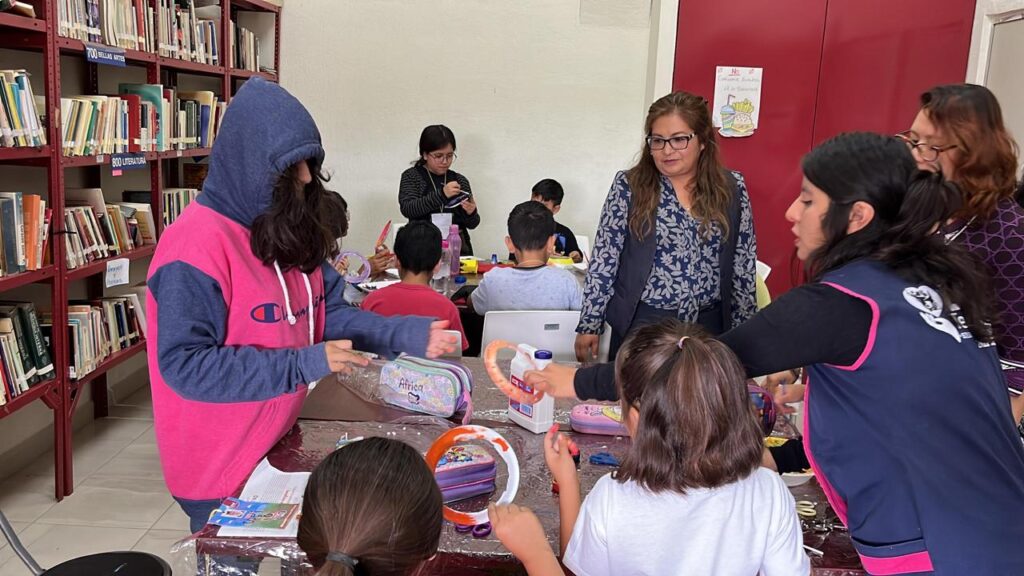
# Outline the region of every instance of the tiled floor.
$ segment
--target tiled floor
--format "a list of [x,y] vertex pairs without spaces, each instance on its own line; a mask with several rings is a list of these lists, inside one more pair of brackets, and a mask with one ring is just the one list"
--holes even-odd
[[[112,550],[141,550],[161,556],[178,569],[170,554],[171,545],[188,535],[188,519],[171,497],[163,482],[153,430],[151,398],[148,386],[110,409],[111,417],[96,421],[75,433],[74,466],[75,489],[73,494],[57,504],[53,497],[53,454],[44,455],[34,464],[0,483],[0,508],[12,523],[22,542],[44,569],[76,556]],[[32,576],[29,572],[0,536],[0,576]],[[265,562],[260,574],[270,574],[274,567]]]

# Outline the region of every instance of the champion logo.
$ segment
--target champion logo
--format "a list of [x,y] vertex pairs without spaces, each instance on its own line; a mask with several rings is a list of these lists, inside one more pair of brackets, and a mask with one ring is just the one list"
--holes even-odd
[[282,309],[278,304],[272,303],[266,303],[255,306],[250,312],[250,316],[254,321],[262,323],[276,323],[283,319]]
[[[251,309],[250,314],[251,319],[257,322],[270,324],[280,322],[286,318],[286,314],[281,305],[271,302],[260,304]],[[308,308],[303,308],[294,312],[294,316],[298,319],[303,318],[308,312]],[[324,301],[324,295],[317,295],[313,300],[314,309]]]

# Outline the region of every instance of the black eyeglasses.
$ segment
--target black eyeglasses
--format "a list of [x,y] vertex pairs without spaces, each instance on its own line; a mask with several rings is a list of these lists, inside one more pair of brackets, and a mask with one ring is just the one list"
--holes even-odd
[[660,150],[664,149],[667,143],[673,150],[681,151],[687,149],[690,140],[696,136],[692,133],[688,135],[676,136],[668,138],[663,138],[649,135],[646,139],[646,141],[651,150]]
[[941,153],[959,146],[955,144],[942,146],[938,146],[920,142],[920,140],[916,133],[911,130],[908,130],[897,134],[894,136],[904,142],[912,151],[916,151],[923,161],[932,162],[936,161]]

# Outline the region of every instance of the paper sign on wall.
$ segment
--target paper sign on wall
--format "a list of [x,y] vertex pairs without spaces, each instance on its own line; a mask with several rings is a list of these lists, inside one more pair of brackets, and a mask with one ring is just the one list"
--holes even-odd
[[719,128],[719,133],[726,137],[746,137],[752,135],[758,126],[763,68],[717,66],[714,99],[712,113],[714,125]]

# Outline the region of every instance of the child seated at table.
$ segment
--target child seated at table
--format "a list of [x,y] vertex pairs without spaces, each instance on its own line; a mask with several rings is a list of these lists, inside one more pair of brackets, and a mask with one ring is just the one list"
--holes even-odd
[[[810,573],[809,561],[802,549],[802,533],[793,498],[778,474],[760,466],[763,448],[762,432],[754,418],[742,366],[731,351],[698,328],[670,319],[636,330],[625,342],[616,362],[616,380],[623,413],[632,441],[620,469],[599,479],[581,506],[579,482],[566,437],[553,428],[545,439],[545,458],[560,491],[562,561],[577,576],[636,574],[749,574],[797,576]],[[552,552],[539,546],[525,547],[522,541],[536,542],[538,525],[523,519],[506,526],[500,513],[491,521],[496,534],[512,552],[528,556],[520,560],[536,564]]]
[[[554,217],[559,213],[564,196],[563,186],[558,181],[549,178],[537,182],[532,189],[531,200],[541,203],[551,211]],[[583,256],[575,235],[567,226],[555,221],[555,242],[553,255],[570,257],[576,264],[582,262]],[[515,262],[515,255],[510,253],[509,260]]]
[[556,239],[553,215],[543,204],[532,200],[516,205],[508,217],[508,235],[505,240],[507,246],[516,256],[515,268],[495,268],[487,272],[470,298],[471,307],[480,315],[485,315],[488,311],[511,310],[577,310],[581,308],[582,294],[580,285],[573,273],[563,269],[547,266],[548,256],[553,252]]
[[[349,268],[347,260],[337,258],[341,251],[343,238],[347,236],[350,220],[347,202],[340,194],[327,190],[321,202],[321,212],[323,221],[330,226],[332,237],[336,239],[329,253],[329,262],[344,278]],[[382,244],[375,247],[375,254],[366,258],[370,265],[369,278],[373,280],[381,279],[385,273],[386,269],[394,265],[394,256],[386,245]],[[351,284],[346,283],[343,295],[345,301],[355,306],[359,305],[365,297],[364,293]],[[362,268],[356,272],[363,273]]]
[[430,285],[434,271],[441,262],[442,250],[442,237],[437,227],[427,221],[411,221],[400,229],[396,235],[394,248],[401,282],[373,291],[362,301],[361,309],[385,316],[409,315],[433,317],[442,320],[448,320],[450,329],[460,331],[463,351],[469,347],[458,310],[452,301],[435,291]]
[[312,471],[304,494],[297,542],[317,571],[317,576],[340,576],[353,574],[406,576],[417,573],[421,565],[437,552],[442,526],[442,496],[432,472],[416,449],[398,440],[383,438],[369,438],[345,446],[333,452]]

